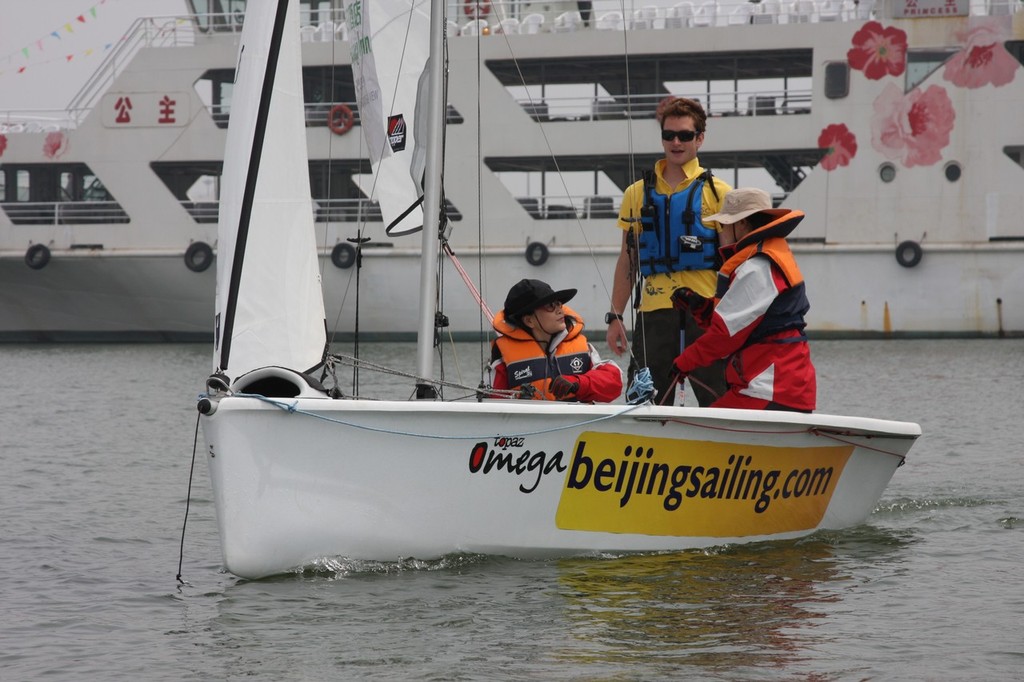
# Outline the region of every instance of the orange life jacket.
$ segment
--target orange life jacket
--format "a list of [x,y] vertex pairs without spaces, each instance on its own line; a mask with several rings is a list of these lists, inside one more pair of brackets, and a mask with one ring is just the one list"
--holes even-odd
[[764,318],[748,339],[747,346],[774,334],[793,329],[803,330],[806,325],[804,317],[809,308],[803,277],[788,243],[785,238],[805,216],[801,211],[791,211],[786,214],[748,234],[735,245],[734,250],[727,247],[722,250],[725,261],[719,271],[715,299],[716,305],[729,289],[736,269],[749,259],[759,255],[768,257],[782,273],[789,287],[779,295],[765,314]]
[[576,375],[585,373],[593,367],[589,345],[582,333],[584,325],[579,317],[571,308],[563,305],[568,334],[557,346],[550,356],[545,352],[545,348],[525,330],[506,321],[502,310],[497,313],[491,326],[500,334],[493,344],[505,365],[510,389],[523,389],[524,397],[546,400],[557,400],[549,390],[550,380],[559,375]]

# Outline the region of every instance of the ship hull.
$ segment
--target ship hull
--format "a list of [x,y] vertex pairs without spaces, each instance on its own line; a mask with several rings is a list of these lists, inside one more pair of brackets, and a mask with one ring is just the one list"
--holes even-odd
[[[1011,302],[1024,299],[1024,249],[1011,244],[985,244],[974,248],[950,246],[932,247],[925,243],[920,263],[910,268],[897,263],[895,246],[832,247],[798,244],[793,248],[807,281],[811,304],[807,332],[816,337],[927,336],[974,337],[1020,336],[1024,331],[1024,308]],[[212,340],[214,271],[189,272],[180,255],[62,257],[58,252],[43,270],[33,271],[20,259],[0,258],[0,341],[207,341]],[[482,271],[487,280],[502,284],[531,276],[567,286],[589,280],[596,284],[580,288],[577,306],[592,328],[603,328],[599,313],[607,308],[608,293],[599,285],[614,270],[614,253],[591,254],[554,249],[546,265],[529,265],[522,253],[511,249],[479,259],[472,253],[459,258],[464,268],[473,276]],[[417,252],[367,253],[359,277],[360,291],[373,291],[373,305],[360,304],[357,328],[367,339],[408,340],[415,336],[415,319],[392,315],[392,310],[404,308],[418,287]],[[356,330],[355,269],[337,269],[326,255],[321,257],[328,324],[345,338]],[[482,311],[449,262],[445,275],[450,283],[442,310],[450,319],[449,331],[459,338],[478,338],[481,328]]]
[[[662,11],[656,29],[629,28],[630,55],[609,53],[622,36],[604,27],[596,5],[593,25],[555,32],[551,16],[537,35],[453,36],[449,43],[451,82],[445,185],[453,247],[487,304],[498,307],[512,281],[529,276],[581,290],[575,308],[596,328],[610,305],[611,278],[622,235],[615,222],[623,190],[663,155],[653,111],[666,92],[698,98],[709,113],[699,162],[731,185],[762,186],[780,204],[807,214],[791,238],[810,296],[809,331],[812,336],[996,336],[1024,334],[1024,192],[1024,161],[1012,135],[1024,104],[1024,68],[1011,52],[1024,36],[1022,16],[984,16],[977,2],[968,15],[926,19],[891,16],[891,7],[866,7],[833,21],[800,21],[789,12],[762,25],[734,25],[722,12],[752,3],[721,1],[715,25],[673,28]],[[5,197],[0,210],[0,340],[211,339],[213,326],[213,275],[184,267],[185,248],[200,241],[216,249],[217,193],[219,177],[228,105],[202,97],[198,88],[228,88],[238,48],[235,28],[195,32],[193,18],[161,20],[112,51],[102,66],[113,74],[84,88],[68,121],[10,125],[0,121],[0,172],[6,173]],[[357,186],[370,171],[360,122],[340,134],[327,127],[330,93],[306,92],[306,131],[329,332],[345,337],[357,330],[373,338],[411,339],[415,325],[408,316],[394,315],[418,289],[418,236],[388,237],[374,192]],[[302,43],[305,80],[351,78],[347,32]],[[481,309],[449,268],[442,308],[457,336],[480,336]],[[905,42],[909,61],[880,74],[850,59],[883,29]],[[358,292],[372,291],[374,304],[356,307],[356,268],[335,268],[328,254],[366,240]],[[913,105],[938,127],[921,132],[899,125],[898,112]],[[966,50],[985,35],[997,41],[991,60],[965,61]],[[24,264],[27,249],[49,248],[50,261],[37,271]],[[129,97],[134,104],[132,124],[119,124],[116,105]],[[910,244],[922,257],[897,262],[897,246]],[[103,182],[104,201],[87,198],[93,178]],[[175,105],[173,118],[160,113],[165,97]],[[333,97],[355,108],[352,96],[340,89]],[[79,179],[69,196],[63,189],[63,178]],[[493,3],[495,14],[516,8]]]

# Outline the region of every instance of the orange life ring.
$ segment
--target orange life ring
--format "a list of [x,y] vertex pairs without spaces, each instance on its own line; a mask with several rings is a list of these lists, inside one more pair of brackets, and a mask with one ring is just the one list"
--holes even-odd
[[337,104],[331,108],[328,117],[328,126],[332,132],[338,135],[342,135],[348,132],[354,124],[354,115],[351,109],[345,104]]
[[489,0],[465,0],[464,9],[466,15],[472,18],[481,18],[490,14],[491,10],[491,4]]

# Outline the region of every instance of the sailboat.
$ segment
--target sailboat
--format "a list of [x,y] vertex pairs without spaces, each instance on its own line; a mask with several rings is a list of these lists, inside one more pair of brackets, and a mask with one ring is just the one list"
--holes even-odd
[[[334,559],[388,561],[440,558],[453,553],[493,554],[526,559],[679,550],[735,543],[797,538],[822,529],[840,529],[863,523],[921,432],[918,424],[847,416],[624,404],[587,404],[513,400],[445,401],[438,398],[432,362],[439,229],[427,223],[422,231],[422,261],[415,399],[404,401],[347,398],[325,388],[315,374],[329,359],[303,137],[297,0],[270,0],[249,5],[243,29],[225,160],[220,225],[213,370],[199,403],[224,564],[229,573],[253,580]],[[440,216],[443,86],[444,2],[430,7],[430,60],[426,80],[426,150],[423,216]]]

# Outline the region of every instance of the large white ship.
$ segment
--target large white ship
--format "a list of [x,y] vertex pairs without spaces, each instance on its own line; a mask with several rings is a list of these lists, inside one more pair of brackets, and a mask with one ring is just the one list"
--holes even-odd
[[[687,2],[635,5],[602,2],[492,2],[450,3],[450,80],[445,191],[455,253],[491,308],[499,307],[511,283],[526,276],[581,290],[573,306],[600,328],[622,233],[614,224],[623,189],[663,154],[653,114],[658,101],[671,94],[699,98],[710,115],[700,162],[732,185],[761,185],[781,203],[808,215],[791,240],[808,283],[810,334],[818,336],[995,336],[1024,334],[1024,71],[1024,4],[1019,0],[832,0]],[[139,20],[61,116],[0,115],[0,340],[205,340],[212,339],[218,187],[244,1],[189,0],[187,16]],[[351,50],[342,1],[304,3],[303,60],[310,170],[330,331],[340,336],[412,338],[416,319],[397,313],[417,298],[419,237],[388,237],[380,215],[350,67]],[[444,332],[470,338],[489,328],[480,306],[449,263],[442,309],[449,322]]]

